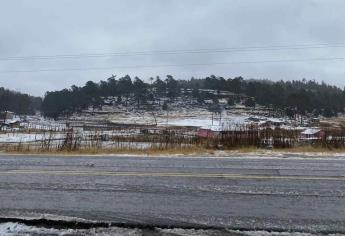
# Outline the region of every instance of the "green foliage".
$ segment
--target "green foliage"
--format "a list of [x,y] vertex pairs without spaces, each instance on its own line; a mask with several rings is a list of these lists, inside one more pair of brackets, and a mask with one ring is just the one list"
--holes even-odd
[[180,87],[177,81],[171,75],[167,75],[166,84],[167,92],[167,96],[170,98],[174,98],[180,95]]
[[148,92],[147,87],[148,89],[148,84],[144,83],[142,80],[137,77],[135,77],[133,84],[133,89],[134,95],[137,101],[138,107],[140,104],[140,102],[142,102],[146,101],[147,95],[148,97]]
[[168,111],[168,104],[165,100],[162,106],[162,110],[166,111],[167,109]]
[[117,83],[117,90],[120,95],[125,95],[127,98],[131,92],[133,88],[132,80],[131,80],[130,76],[126,75],[125,77],[120,78],[118,82]]
[[255,107],[255,100],[252,98],[247,98],[244,103],[245,106],[248,107]]
[[155,90],[155,92],[158,96],[162,97],[160,96],[165,96],[166,94],[166,83],[163,81],[157,76],[157,77],[154,83],[153,82],[153,87]]
[[229,106],[234,106],[235,104],[235,99],[233,97],[229,97],[227,101],[227,102]]
[[24,114],[33,114],[37,109],[38,111],[41,107],[42,99],[38,97],[29,96],[28,94],[24,94],[17,92],[13,91],[0,87],[0,111],[10,111],[14,112],[19,115]]

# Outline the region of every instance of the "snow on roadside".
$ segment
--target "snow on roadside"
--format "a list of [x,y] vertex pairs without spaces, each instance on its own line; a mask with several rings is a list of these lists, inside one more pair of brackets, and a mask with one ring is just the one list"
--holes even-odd
[[[244,236],[322,236],[319,234],[306,233],[296,232],[279,232],[257,231],[245,231],[231,230],[227,230],[228,234],[225,235]],[[215,230],[208,230],[186,229],[161,229],[160,231],[161,233],[172,234],[178,236],[203,236],[218,235],[222,235],[222,232]],[[337,236],[333,234],[332,236]]]
[[[140,236],[144,233],[139,229],[120,228],[116,227],[106,228],[78,229],[80,230],[72,229],[64,229],[42,228],[24,225],[25,224],[11,223],[0,223],[0,236],[35,236],[54,235],[58,236],[77,235],[102,236],[110,236],[108,235],[117,236]],[[163,235],[167,234],[172,234],[178,236],[201,236],[222,235],[222,231],[216,230],[181,229],[175,228],[177,229],[156,229]],[[298,232],[279,232],[257,231],[246,231],[228,230],[227,233],[239,236],[317,236],[321,234],[304,233]],[[332,234],[332,236],[337,236],[337,234]]]
[[37,236],[54,235],[58,236],[73,235],[78,235],[101,236],[110,236],[108,235],[117,236],[138,236],[142,235],[141,230],[135,229],[130,229],[113,227],[111,228],[103,228],[81,229],[77,230],[73,229],[61,229],[63,230],[55,229],[41,228],[37,227],[29,226],[23,224],[13,223],[4,223],[0,225],[0,236]]
[[0,235],[3,236],[7,236],[14,235],[14,233],[24,229],[27,228],[27,227],[21,224],[13,223],[2,223],[4,224],[0,224]]
[[[233,235],[254,236],[321,236],[321,234],[304,233],[298,232],[277,232],[259,231],[234,231],[230,230],[228,231],[235,234]],[[324,235],[323,233],[322,235]]]
[[6,223],[0,224],[0,235],[3,236],[18,236],[22,235],[29,236],[34,234],[35,233],[39,235],[38,233],[53,234],[54,232],[54,234],[58,233],[57,230],[51,229],[44,229],[44,230],[39,228],[28,226],[22,224],[7,222],[9,223]]

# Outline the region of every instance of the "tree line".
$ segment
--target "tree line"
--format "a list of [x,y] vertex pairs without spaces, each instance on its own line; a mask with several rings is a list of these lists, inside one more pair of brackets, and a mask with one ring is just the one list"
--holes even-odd
[[[206,93],[202,90],[227,91],[235,94],[248,96],[248,100],[244,103],[249,106],[254,106],[258,104],[277,110],[285,112],[286,115],[292,116],[297,113],[329,116],[333,116],[340,112],[344,112],[345,102],[345,91],[335,86],[330,85],[323,82],[319,83],[312,80],[307,80],[281,81],[275,82],[268,80],[256,80],[252,79],[246,80],[241,77],[231,78],[226,79],[212,75],[204,78],[192,78],[189,80],[178,80],[169,75],[164,78],[157,77],[148,79],[147,82],[137,77],[132,78],[127,75],[120,78],[113,76],[104,81],[97,83],[89,81],[83,86],[79,87],[74,85],[69,89],[47,92],[43,100],[42,107],[42,111],[45,116],[56,118],[62,115],[69,115],[87,108],[91,106],[95,107],[100,106],[104,103],[104,97],[117,97],[118,102],[128,101],[129,97],[135,100],[139,104],[165,97],[173,100],[182,94],[188,96],[194,97],[198,102],[202,104],[204,100],[212,98],[211,94]],[[236,102],[229,100],[229,104]]]
[[34,97],[27,94],[23,94],[18,92],[9,90],[2,87],[0,87],[0,111],[10,111],[15,112],[15,113],[20,115],[27,114],[34,114],[36,110],[37,111],[41,109],[42,98],[38,97]]

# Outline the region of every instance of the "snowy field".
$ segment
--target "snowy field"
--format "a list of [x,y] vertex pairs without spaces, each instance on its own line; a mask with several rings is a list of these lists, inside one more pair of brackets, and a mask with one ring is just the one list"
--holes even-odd
[[0,133],[0,143],[22,143],[37,142],[49,139],[55,140],[53,139],[61,139],[65,137],[65,135],[61,133],[53,133],[52,136],[49,132],[45,133],[27,133],[13,132],[10,132],[6,133]]
[[249,117],[239,115],[237,116],[233,115],[229,115],[223,114],[223,116],[214,116],[213,118],[208,116],[204,117],[184,118],[173,118],[169,120],[168,121],[168,122],[161,121],[159,124],[163,125],[164,124],[180,126],[186,126],[205,127],[220,126],[224,128],[232,127],[238,125],[242,125],[247,124],[246,119]]
[[[137,143],[143,140],[136,140],[136,143],[120,143],[123,140],[119,140],[115,143],[107,142],[120,138],[135,138],[146,133],[157,134],[162,134],[167,129],[178,129],[179,134],[188,137],[196,135],[199,128],[215,131],[230,130],[241,130],[245,127],[260,126],[266,122],[270,124],[279,123],[281,128],[290,129],[305,129],[302,127],[285,125],[289,122],[282,118],[277,118],[255,115],[251,115],[247,113],[237,113],[233,111],[225,110],[220,114],[211,112],[205,109],[200,108],[196,109],[189,109],[183,108],[170,111],[142,111],[134,110],[132,111],[120,110],[116,113],[112,107],[110,111],[104,110],[100,113],[85,112],[81,114],[77,114],[67,119],[56,120],[46,119],[38,115],[24,117],[18,128],[7,129],[0,132],[0,144],[5,146],[20,144],[39,145],[48,140],[50,144],[61,145],[65,138],[69,129],[73,127],[73,139],[83,140],[81,142],[96,141],[100,141],[89,137],[100,137],[103,147],[139,148],[141,149],[151,147],[144,143]],[[144,129],[152,129],[149,131]],[[127,142],[132,140],[125,140]]]
[[165,110],[152,111],[132,109],[122,109],[104,105],[102,110],[94,113],[90,112],[85,112],[82,114],[76,114],[71,117],[72,120],[107,120],[114,123],[135,124],[152,125],[156,124],[161,125],[165,125],[174,124],[186,126],[196,126],[211,125],[213,119],[215,125],[219,120],[235,123],[243,123],[245,118],[249,117],[249,115],[245,113],[236,113],[224,110],[221,115],[211,112],[206,109],[202,108],[189,107],[187,108],[181,105],[180,107],[176,107],[172,110],[164,111]]

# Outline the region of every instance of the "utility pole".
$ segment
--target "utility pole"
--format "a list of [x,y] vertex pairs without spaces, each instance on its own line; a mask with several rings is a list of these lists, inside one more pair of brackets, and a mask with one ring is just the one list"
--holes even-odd
[[166,105],[166,113],[167,111],[166,118],[166,125],[168,125],[169,121],[169,107],[167,103],[165,103]]
[[219,126],[221,126],[222,112],[221,110],[220,112],[220,117]]

